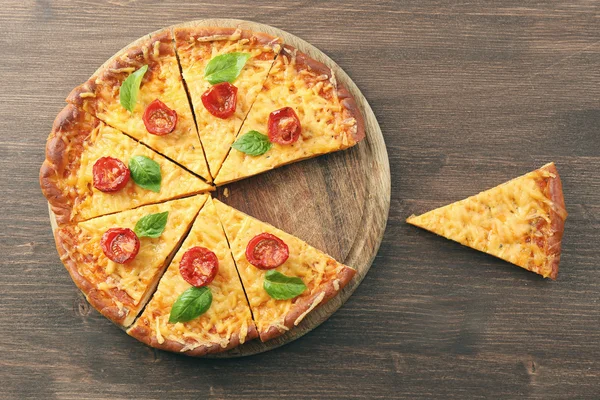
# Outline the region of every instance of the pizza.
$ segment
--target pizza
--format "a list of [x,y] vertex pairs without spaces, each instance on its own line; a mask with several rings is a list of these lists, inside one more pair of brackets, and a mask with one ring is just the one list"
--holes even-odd
[[191,197],[159,203],[100,217],[74,224],[66,224],[55,231],[56,245],[61,258],[73,280],[85,295],[90,304],[106,317],[119,325],[126,327],[130,325],[151,296],[165,268],[172,253],[176,250],[208,196],[204,194]]
[[[153,347],[198,356],[228,350],[258,336],[247,301],[222,226],[213,203],[210,197],[204,205],[194,223],[190,232],[163,276],[155,293],[142,314],[128,331],[130,335]],[[185,306],[185,312],[190,309],[195,312],[190,315],[180,312]],[[201,307],[194,309],[195,305],[202,302],[205,297],[207,299]]]
[[351,147],[355,145],[364,138],[364,121],[356,102],[345,87],[337,80],[330,68],[288,45],[284,45],[269,73],[265,82],[239,132],[238,137],[215,179],[215,184],[220,185],[261,173],[286,164]]
[[325,303],[342,289],[355,274],[355,270],[334,260],[334,259],[303,241],[268,224],[251,217],[215,199],[215,204],[229,243],[252,313],[261,340],[266,341],[283,334],[297,325],[315,308]]
[[211,178],[208,169],[178,65],[171,30],[165,30],[139,40],[111,58],[85,83],[77,87],[69,94],[67,101],[95,116],[110,126],[123,132],[210,182]]
[[[200,136],[212,176],[216,177],[234,141],[245,117],[253,104],[281,47],[281,40],[269,35],[236,28],[208,27],[174,28],[177,52],[182,69],[182,74],[187,86],[193,106]],[[209,67],[220,63],[224,63],[233,58],[242,65],[237,75],[219,76]]]
[[561,242],[564,230],[564,224],[567,216],[560,177],[554,164],[550,163],[541,168],[468,198],[417,216],[408,217],[407,222],[475,249],[489,254],[546,277],[556,279],[558,273],[561,251]]
[[89,80],[74,89],[67,98],[68,105],[58,114],[46,145],[46,158],[40,171],[40,184],[56,220],[55,241],[61,258],[72,278],[93,307],[137,339],[153,347],[198,356],[227,350],[258,337],[265,342],[292,329],[317,307],[327,302],[353,278],[355,271],[295,237],[210,198],[207,193],[220,185],[303,159],[351,147],[364,138],[364,123],[356,102],[329,68],[268,34],[237,28],[207,27],[182,27],[163,30],[138,40],[108,60]]
[[[142,205],[158,202],[212,190],[213,187],[178,165],[127,136],[73,105],[67,105],[57,116],[46,146],[46,158],[40,172],[40,181],[43,193],[47,198],[59,224],[82,221],[99,216],[138,207]],[[150,180],[138,177],[153,169],[157,172],[155,186],[149,186]]]

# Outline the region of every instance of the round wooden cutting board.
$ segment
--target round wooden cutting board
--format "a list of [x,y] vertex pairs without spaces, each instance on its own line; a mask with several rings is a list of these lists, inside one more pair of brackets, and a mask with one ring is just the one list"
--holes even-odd
[[[238,27],[271,34],[330,67],[338,80],[348,89],[357,101],[365,120],[366,139],[350,149],[289,165],[272,171],[218,188],[214,195],[222,201],[246,213],[294,235],[357,270],[356,276],[338,295],[312,312],[296,327],[285,334],[266,343],[256,339],[227,352],[209,356],[223,358],[244,356],[263,352],[293,341],[318,326],[333,314],[351,295],[366,275],[378,250],[385,230],[390,202],[390,171],[385,143],[374,113],[358,88],[345,72],[325,54],[307,42],[282,30],[266,25],[243,20],[225,19],[208,19],[176,25],[172,27],[207,26]],[[50,212],[52,227],[56,229],[55,216]]]

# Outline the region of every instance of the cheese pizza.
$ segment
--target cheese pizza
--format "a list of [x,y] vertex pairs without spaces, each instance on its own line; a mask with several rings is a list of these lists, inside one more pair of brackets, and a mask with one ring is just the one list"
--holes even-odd
[[[44,194],[47,198],[59,224],[81,221],[102,215],[134,208],[143,205],[176,198],[205,191],[212,190],[211,186],[179,166],[73,105],[68,105],[58,114],[46,146],[46,159],[40,171],[40,183]],[[149,181],[146,175],[152,171],[156,172],[154,186],[148,186]]]
[[355,274],[355,270],[342,264],[298,238],[284,232],[215,200],[215,204],[231,248],[261,341],[266,341],[278,336],[296,326],[315,308],[325,303],[342,289]]
[[553,280],[557,277],[561,252],[561,242],[564,230],[564,224],[567,217],[560,178],[554,164],[550,163],[534,171],[466,199],[433,210],[421,215],[408,217],[407,222],[475,249],[492,255]]
[[288,45],[284,45],[240,130],[238,137],[215,179],[216,185],[221,185],[266,171],[289,163],[348,148],[356,144],[364,138],[364,123],[363,118],[354,99],[343,85],[337,81],[332,71],[325,65],[311,58]]
[[224,351],[257,337],[257,333],[245,295],[222,227],[212,200],[209,197],[195,221],[188,236],[178,251],[161,280],[155,293],[142,314],[128,331],[130,335],[151,346],[162,349],[179,352],[195,356]]
[[174,28],[177,51],[181,65],[183,77],[186,83],[192,103],[200,136],[212,176],[216,177],[245,117],[254,102],[281,47],[279,39],[266,34],[231,28],[202,27]]
[[66,100],[85,110],[111,126],[142,142],[163,155],[173,160],[208,181],[212,179],[209,173],[179,69],[170,30],[166,30],[147,38],[141,39],[110,59],[84,84],[74,89]]
[[129,326],[152,294],[168,262],[170,255],[177,249],[206,199],[209,195],[199,195],[191,197],[160,203],[97,218],[75,224],[65,225],[56,230],[55,237],[57,248],[61,258],[74,281],[84,294],[92,306],[105,316],[114,322],[125,327]]

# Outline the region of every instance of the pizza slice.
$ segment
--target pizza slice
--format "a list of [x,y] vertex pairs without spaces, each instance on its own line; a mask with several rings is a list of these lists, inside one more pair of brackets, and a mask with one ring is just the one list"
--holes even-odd
[[408,217],[407,222],[475,249],[489,254],[546,277],[556,279],[558,273],[564,224],[567,216],[563,196],[561,180],[554,164],[550,163],[539,169],[466,199],[433,210],[421,215]]
[[85,83],[73,90],[67,98],[68,102],[74,104],[95,116],[107,124],[131,136],[210,182],[210,176],[189,103],[183,84],[170,30],[165,30],[135,42],[111,58]]
[[341,83],[337,82],[333,73],[328,67],[289,46],[285,45],[276,60],[260,93],[257,97],[239,132],[238,137],[215,179],[216,185],[221,185],[266,171],[289,163],[352,147],[364,138],[364,121],[355,100]]
[[197,356],[224,351],[257,337],[257,333],[245,295],[222,227],[212,200],[209,198],[196,219],[188,236],[160,281],[158,288],[142,314],[128,331],[130,335],[153,347]]
[[61,227],[55,231],[56,244],[60,257],[75,283],[79,287],[93,307],[110,320],[124,327],[129,326],[148,300],[168,263],[170,256],[178,247],[208,196],[207,194],[142,207]]
[[214,201],[222,224],[226,233],[235,262],[245,290],[259,335],[262,341],[266,341],[282,334],[300,323],[313,309],[325,303],[344,287],[355,274],[355,270],[336,261],[334,259],[297,238],[215,200]]
[[49,202],[59,224],[81,221],[103,215],[134,208],[143,205],[208,191],[213,187],[176,164],[78,108],[68,104],[57,117],[47,143],[45,160],[40,171],[40,183],[43,192]]
[[174,29],[177,51],[182,69],[182,73],[188,89],[195,113],[198,129],[212,176],[216,176],[245,118],[262,86],[273,63],[281,47],[279,39],[269,35],[240,29],[216,27],[183,27]]

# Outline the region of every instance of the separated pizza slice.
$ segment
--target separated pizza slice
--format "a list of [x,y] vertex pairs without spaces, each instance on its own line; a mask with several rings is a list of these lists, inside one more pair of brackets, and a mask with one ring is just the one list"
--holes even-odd
[[333,73],[328,67],[289,46],[285,45],[276,60],[260,93],[240,130],[237,138],[219,173],[215,178],[215,184],[221,185],[266,171],[286,164],[351,147],[364,138],[364,121],[355,100],[341,83],[337,82]]
[[76,224],[63,226],[56,230],[55,239],[60,257],[75,283],[82,291],[92,306],[105,316],[117,324],[126,327],[130,325],[151,296],[170,258],[185,236],[208,195],[198,195],[191,197],[143,207],[97,218]]
[[47,143],[45,160],[40,171],[40,183],[43,192],[49,202],[59,224],[78,222],[103,215],[135,208],[139,206],[212,190],[213,187],[176,164],[78,108],[68,104],[57,117]]
[[218,201],[213,200],[228,239],[233,256],[246,293],[257,329],[262,341],[266,341],[282,334],[297,325],[315,308],[325,303],[344,287],[355,274],[355,270],[336,261],[334,259],[297,238],[232,208]]
[[189,355],[196,356],[225,351],[256,337],[257,333],[245,295],[222,227],[212,200],[209,198],[196,219],[188,236],[160,281],[158,288],[142,314],[128,331],[130,335],[151,346],[165,350],[181,352]]
[[554,164],[550,163],[539,169],[466,199],[433,210],[419,216],[408,217],[407,222],[475,249],[492,255],[528,270],[553,279],[557,277],[561,252],[561,243],[567,214],[564,203],[561,180]]
[[212,176],[216,176],[233,143],[245,117],[253,104],[281,47],[279,39],[269,35],[240,29],[216,27],[183,27],[174,29],[177,51],[182,69],[182,73],[190,95],[196,118],[198,129]]
[[208,169],[180,72],[170,30],[165,30],[135,42],[111,58],[84,84],[74,89],[66,100],[84,109],[109,125],[131,136],[210,182],[211,178]]

